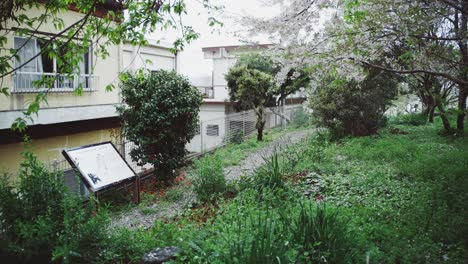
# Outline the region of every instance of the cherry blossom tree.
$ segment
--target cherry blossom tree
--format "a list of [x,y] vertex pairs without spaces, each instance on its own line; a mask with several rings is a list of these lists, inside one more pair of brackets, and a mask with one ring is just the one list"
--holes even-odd
[[[388,0],[346,0],[342,1],[324,0],[272,0],[269,4],[281,5],[282,11],[280,15],[267,19],[244,18],[246,24],[251,25],[251,33],[267,33],[274,37],[277,44],[271,51],[285,66],[277,76],[277,81],[281,81],[290,69],[308,65],[312,71],[311,79],[317,83],[333,69],[350,80],[362,80],[366,77],[362,66],[368,66],[405,76],[409,75],[430,76],[439,82],[450,82],[457,87],[457,122],[456,133],[463,133],[468,89],[468,46],[467,40],[468,2],[463,0],[430,0],[410,1]],[[437,104],[438,111],[444,113],[444,104]],[[448,123],[447,131],[453,130]],[[404,45],[404,52],[400,51]]]

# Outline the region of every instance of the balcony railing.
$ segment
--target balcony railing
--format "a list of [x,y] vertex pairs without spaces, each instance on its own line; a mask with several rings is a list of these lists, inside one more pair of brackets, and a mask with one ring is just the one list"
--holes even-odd
[[[46,91],[53,92],[72,92],[81,86],[84,91],[97,91],[99,83],[99,78],[97,76],[86,74],[68,76],[56,73],[27,72],[18,72],[13,75],[13,92],[22,93]],[[48,85],[37,86],[38,81],[46,80],[49,79]]]
[[202,94],[203,98],[209,99],[213,99],[214,97],[214,88],[210,86],[200,86],[198,87],[197,87]]

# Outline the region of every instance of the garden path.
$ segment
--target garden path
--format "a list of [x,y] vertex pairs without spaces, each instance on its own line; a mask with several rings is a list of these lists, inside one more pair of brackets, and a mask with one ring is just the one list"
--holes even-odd
[[[151,227],[157,219],[164,220],[169,219],[181,214],[185,210],[196,200],[195,194],[188,188],[184,193],[182,198],[175,202],[167,202],[157,203],[147,206],[136,206],[127,211],[121,213],[112,217],[111,227],[126,227],[130,229],[135,229],[140,228],[147,229]],[[239,179],[243,175],[248,176],[253,174],[256,169],[265,163],[265,158],[269,158],[274,152],[274,150],[281,147],[299,142],[300,140],[313,133],[315,129],[310,129],[289,131],[280,137],[274,140],[266,146],[249,154],[237,165],[226,167],[224,170],[226,180],[231,181]]]

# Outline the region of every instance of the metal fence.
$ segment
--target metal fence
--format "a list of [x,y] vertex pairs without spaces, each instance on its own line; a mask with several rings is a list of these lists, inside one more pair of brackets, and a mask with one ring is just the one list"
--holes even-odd
[[[218,118],[206,120],[201,120],[198,131],[194,138],[186,145],[189,159],[224,146],[229,143],[244,139],[256,133],[256,113],[252,110],[229,114]],[[264,128],[265,132],[274,128],[282,127],[287,128],[293,112],[302,109],[303,105],[288,105],[283,107],[274,107],[265,109],[264,117],[266,122]],[[135,143],[128,141],[124,141],[120,147],[121,152],[126,160],[134,170],[135,172],[143,174],[147,171],[150,171],[152,167],[150,165],[138,166],[136,162],[132,161],[130,154],[131,150],[135,147]]]
[[[190,159],[224,146],[232,142],[243,140],[257,132],[255,125],[256,123],[255,111],[251,110],[225,115],[219,118],[206,120],[201,120],[198,133],[186,146],[188,153],[187,158]],[[292,114],[303,107],[302,105],[288,105],[283,107],[279,107],[267,108],[264,114],[266,123],[264,129],[266,131],[280,127],[286,128],[289,124]],[[69,163],[64,159],[58,159],[47,162],[46,165],[50,171],[59,172],[64,172],[65,185],[69,186],[72,191],[83,194],[88,193],[86,189],[78,179]],[[125,140],[119,144],[115,144],[118,150],[135,172],[141,175],[145,175],[152,170],[152,166],[148,164],[140,166],[131,158],[130,152],[136,145],[132,142]]]

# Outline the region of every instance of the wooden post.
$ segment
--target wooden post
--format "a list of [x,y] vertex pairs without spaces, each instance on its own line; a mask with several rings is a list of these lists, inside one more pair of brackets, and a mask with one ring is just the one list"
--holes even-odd
[[134,200],[136,204],[139,204],[140,202],[140,179],[138,175],[137,175],[135,179],[134,188]]
[[96,213],[98,212],[99,208],[99,199],[98,192],[94,192],[95,200],[96,200],[95,203]]

